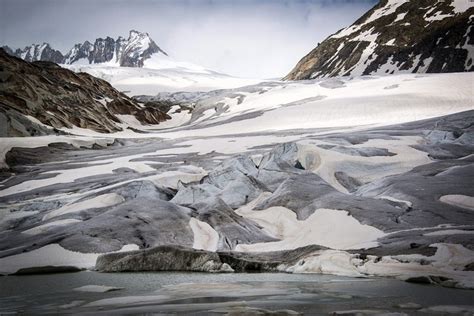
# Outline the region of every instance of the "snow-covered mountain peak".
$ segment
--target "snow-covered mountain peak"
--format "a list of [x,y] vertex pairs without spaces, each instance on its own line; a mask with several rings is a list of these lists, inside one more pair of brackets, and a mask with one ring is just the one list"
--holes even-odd
[[145,32],[141,32],[133,29],[129,31],[129,37],[128,39],[129,41],[135,39],[133,38],[145,37],[149,37],[149,34]]
[[85,42],[76,44],[64,55],[59,51],[52,49],[48,43],[38,44],[33,44],[22,49],[14,50],[6,46],[4,47],[6,51],[15,56],[23,59],[27,61],[50,61],[61,64],[101,64],[131,67],[143,67],[144,61],[150,58],[153,54],[167,55],[151,38],[148,33],[131,30],[127,39],[121,36],[116,39],[109,36],[104,37],[100,37],[91,42],[87,40]]
[[18,49],[14,50],[6,46],[6,51],[12,54],[25,60],[30,62],[42,60],[46,60],[58,63],[58,62],[62,61],[63,57],[62,52],[52,49],[48,43],[44,42],[41,44],[36,44],[34,43],[30,45],[26,46],[22,49]]
[[127,41],[127,45],[132,47],[139,48],[142,50],[145,50],[150,47],[150,45],[154,44],[153,40],[150,37],[148,33],[142,33],[135,30],[131,30],[129,33],[129,36]]
[[138,67],[143,67],[144,61],[149,58],[154,54],[160,54],[167,55],[163,50],[159,48],[157,44],[152,40],[148,33],[141,32],[134,30],[130,30],[128,40],[125,41],[118,39],[117,42],[120,42],[121,54],[116,55],[121,66]]

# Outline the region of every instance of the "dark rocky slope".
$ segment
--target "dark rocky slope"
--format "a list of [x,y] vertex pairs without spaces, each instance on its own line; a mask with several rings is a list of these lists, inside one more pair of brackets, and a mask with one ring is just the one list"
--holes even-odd
[[107,82],[85,73],[76,73],[60,67],[52,62],[36,62],[30,63],[9,55],[1,48],[0,51],[0,136],[26,136],[43,135],[58,132],[54,129],[78,127],[90,129],[99,132],[108,133],[122,130],[122,123],[117,114],[132,115],[143,124],[157,124],[169,118],[166,114],[153,107],[142,107],[135,101],[115,89]]
[[474,31],[472,27],[474,10],[474,4],[463,4],[459,1],[450,0],[444,1],[420,0],[382,0],[377,5],[349,27],[341,30],[326,39],[298,62],[297,66],[284,78],[288,80],[299,80],[339,76],[353,76],[377,74],[390,74],[402,72],[415,73],[439,73],[473,71],[474,43]]

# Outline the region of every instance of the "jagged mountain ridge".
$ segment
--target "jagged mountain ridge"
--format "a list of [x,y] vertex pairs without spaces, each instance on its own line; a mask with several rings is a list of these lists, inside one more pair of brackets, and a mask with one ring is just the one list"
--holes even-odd
[[7,46],[3,47],[5,51],[11,55],[21,58],[29,62],[36,61],[49,61],[60,64],[93,64],[108,63],[128,67],[142,67],[145,60],[149,58],[153,54],[160,54],[167,55],[151,38],[149,34],[131,30],[128,39],[119,36],[116,40],[110,37],[102,38],[98,38],[92,43],[88,41],[75,44],[64,56],[60,51],[52,49],[49,44],[45,43],[41,44],[33,44],[22,49],[18,49],[14,50]]
[[59,132],[58,129],[80,127],[103,133],[117,132],[124,129],[127,116],[132,116],[142,124],[157,124],[171,117],[158,109],[142,106],[122,93],[113,88],[108,82],[94,77],[86,73],[77,73],[61,67],[51,62],[39,61],[31,63],[7,54],[4,50],[0,48],[0,137],[45,135]]
[[62,63],[64,59],[63,55],[60,51],[53,49],[47,42],[42,44],[33,44],[22,49],[18,49],[14,50],[7,46],[1,47],[9,54],[18,57],[24,60],[29,62],[36,61],[49,61],[57,63]]
[[342,76],[351,76],[402,73],[436,73],[474,71],[474,30],[472,26],[474,10],[474,3],[460,0],[435,1],[429,0],[382,0],[352,25],[337,32],[326,39],[299,61],[295,68],[283,79],[290,80],[298,80]]

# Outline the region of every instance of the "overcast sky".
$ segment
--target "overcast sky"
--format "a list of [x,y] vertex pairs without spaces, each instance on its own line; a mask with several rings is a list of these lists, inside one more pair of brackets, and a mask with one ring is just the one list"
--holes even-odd
[[327,36],[350,24],[379,1],[375,0],[174,0],[0,0],[0,44],[19,48],[28,44],[46,42],[65,53],[77,42],[92,41],[99,37],[111,36],[115,38],[121,35],[126,37],[130,29],[148,32],[157,44],[172,57],[178,60],[192,62],[223,73],[245,77],[271,78],[285,76],[299,60]]

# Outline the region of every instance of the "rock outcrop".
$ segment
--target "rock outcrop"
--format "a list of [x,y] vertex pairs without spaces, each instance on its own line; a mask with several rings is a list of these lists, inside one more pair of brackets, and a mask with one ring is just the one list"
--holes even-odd
[[474,2],[450,0],[445,1],[417,0],[382,0],[376,6],[365,14],[351,26],[341,30],[326,39],[299,61],[295,68],[284,78],[288,80],[298,80],[342,76],[354,76],[378,74],[389,74],[405,72],[410,73],[437,73],[474,71],[474,31],[472,27],[474,10]]
[[153,107],[144,107],[115,89],[107,82],[85,73],[75,73],[50,62],[41,61],[30,63],[10,55],[0,48],[0,136],[31,136],[58,133],[58,129],[78,127],[105,133],[116,132],[122,130],[122,122],[117,115],[132,115],[140,122],[144,124],[157,124],[169,118],[166,114]]

